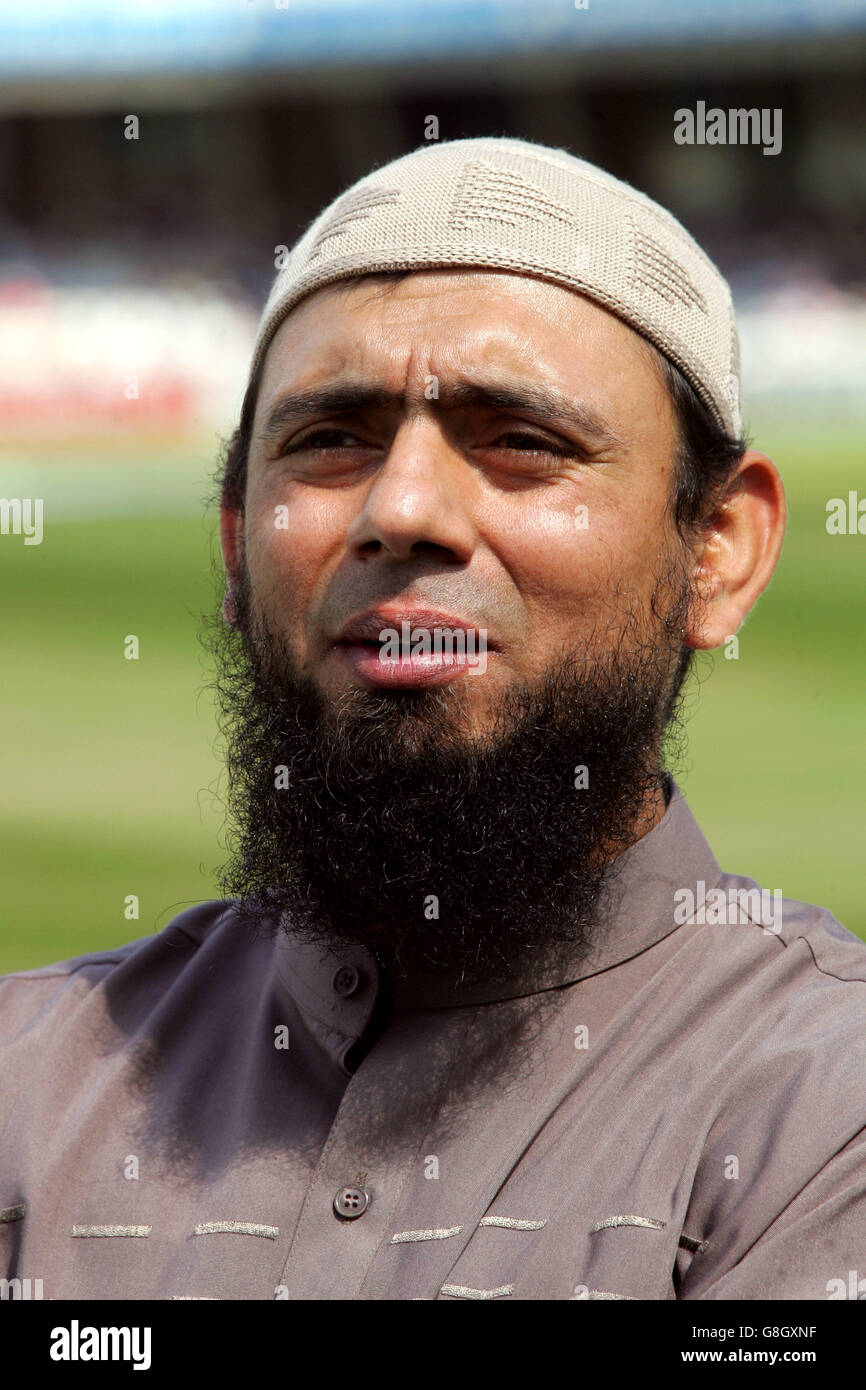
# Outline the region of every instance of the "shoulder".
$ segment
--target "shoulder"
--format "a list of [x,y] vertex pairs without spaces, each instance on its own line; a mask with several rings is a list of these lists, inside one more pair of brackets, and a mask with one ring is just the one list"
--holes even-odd
[[[845,926],[826,908],[783,898],[779,932],[780,940],[787,946],[801,942],[811,955],[815,971],[828,981],[838,981],[862,986],[866,984],[866,942]],[[866,996],[858,989],[856,997],[866,1000]]]
[[95,992],[105,989],[121,976],[143,989],[185,969],[221,924],[231,916],[233,904],[224,900],[213,900],[200,903],[186,909],[171,920],[162,931],[102,951],[84,954],[41,967],[0,976],[0,1047],[6,1046],[27,1034],[37,1033],[44,1027],[54,1030],[62,1019],[83,1006]]
[[813,1005],[821,998],[832,1002],[832,1008],[860,1011],[866,1008],[866,943],[825,908],[785,897],[780,889],[769,890],[748,877],[725,873],[700,904],[691,921],[706,928],[718,948],[709,952],[711,958],[720,953],[732,963],[741,955],[752,960],[755,972],[770,996],[782,991],[792,1006],[798,997]]
[[719,1114],[726,1125],[734,1112],[748,1113],[753,1129],[780,1128],[780,1114],[799,1121],[819,1148],[822,1140],[841,1145],[866,1124],[866,1090],[861,1079],[866,1071],[866,944],[824,907],[788,898],[743,876],[723,874],[687,927],[682,968],[687,971],[691,1037],[709,1061]]
[[[843,1089],[866,1064],[866,944],[825,908],[762,890],[762,913],[753,917],[745,932],[761,962],[754,977],[754,1035],[763,1039],[754,1049],[762,1058],[783,1050],[791,1059],[809,1060],[811,1072],[820,1085],[820,1078],[839,1077]],[[861,1124],[866,1122],[866,1092],[860,1084],[851,1090],[844,1107],[858,1112]],[[752,880],[726,875],[723,882],[727,887],[753,892],[758,887]]]
[[[760,890],[752,879],[725,874],[719,884],[727,898],[728,916],[724,923],[702,928],[701,987],[713,992],[718,1005],[719,1047],[712,1070],[716,1114],[712,1129],[728,1154],[744,1152],[756,1145],[766,1154],[782,1148],[793,1173],[802,1164],[804,1181],[866,1127],[866,944],[824,908]],[[736,916],[732,903],[745,903],[744,892],[752,894],[747,916]],[[758,891],[763,895],[763,911],[758,910]]]
[[723,874],[716,884],[721,893],[690,921],[687,950],[695,1034],[706,1028],[705,1044],[695,1048],[704,1065],[692,1072],[708,1101],[701,1119],[684,1230],[698,1235],[708,1247],[693,1259],[680,1255],[678,1298],[824,1298],[830,1277],[846,1273],[866,1233],[866,944],[824,907],[788,898],[743,876]]

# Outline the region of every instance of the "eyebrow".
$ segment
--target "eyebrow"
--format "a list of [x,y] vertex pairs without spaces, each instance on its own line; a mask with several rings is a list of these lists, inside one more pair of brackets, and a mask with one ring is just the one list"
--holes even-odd
[[[539,423],[558,421],[572,425],[586,438],[601,447],[624,447],[622,441],[604,419],[586,404],[548,386],[524,384],[515,386],[479,381],[462,380],[441,388],[436,404],[447,409],[475,405],[534,417]],[[406,406],[405,394],[391,392],[375,384],[357,383],[334,383],[285,394],[274,406],[260,432],[260,439],[266,445],[275,442],[287,424],[302,418],[318,414],[335,415]],[[421,414],[429,403],[425,401],[410,408],[410,416]]]

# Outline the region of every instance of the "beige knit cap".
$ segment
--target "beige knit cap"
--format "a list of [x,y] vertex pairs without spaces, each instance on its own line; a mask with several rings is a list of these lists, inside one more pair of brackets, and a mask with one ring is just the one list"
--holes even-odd
[[427,144],[367,174],[326,207],[297,242],[275,280],[262,316],[251,365],[252,376],[281,322],[302,298],[326,284],[361,273],[457,266],[498,269],[533,276],[576,290],[614,312],[677,365],[722,426],[737,436],[741,429],[738,340],[729,286],[718,270],[678,221],[650,198],[595,166],[562,150],[514,138],[488,136]]

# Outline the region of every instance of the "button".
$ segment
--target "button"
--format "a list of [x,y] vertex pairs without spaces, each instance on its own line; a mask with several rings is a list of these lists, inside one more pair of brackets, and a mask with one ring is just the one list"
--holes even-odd
[[361,1216],[368,1207],[370,1199],[368,1193],[363,1188],[352,1186],[340,1188],[334,1198],[333,1207],[336,1215],[342,1219],[351,1220]]
[[339,968],[333,977],[333,988],[338,995],[346,997],[355,993],[359,987],[361,979],[359,971],[354,966],[346,965]]

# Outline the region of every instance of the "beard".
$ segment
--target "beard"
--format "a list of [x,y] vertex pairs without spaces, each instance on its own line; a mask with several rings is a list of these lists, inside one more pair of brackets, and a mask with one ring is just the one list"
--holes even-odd
[[691,654],[681,643],[691,592],[680,562],[658,581],[648,607],[627,601],[575,652],[556,659],[538,680],[509,686],[484,734],[467,735],[469,679],[422,690],[345,689],[337,698],[325,697],[311,679],[300,674],[285,641],[253,607],[247,572],[235,592],[236,627],[217,619],[211,625],[219,725],[226,743],[230,859],[218,873],[223,896],[235,899],[238,916],[261,931],[281,930],[335,948],[363,944],[392,976],[434,970],[464,984],[589,953],[603,922],[606,892],[615,880],[615,855],[640,835],[648,810],[667,785],[661,748],[678,710],[678,694]]

